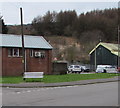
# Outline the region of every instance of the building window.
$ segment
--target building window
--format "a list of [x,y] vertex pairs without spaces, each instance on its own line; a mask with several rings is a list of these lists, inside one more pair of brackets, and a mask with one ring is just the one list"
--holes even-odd
[[[34,57],[39,58],[43,58],[41,59],[45,58],[45,51],[43,51],[37,50],[39,51],[35,51],[34,56]],[[31,52],[32,54],[32,51]]]
[[41,53],[41,58],[45,58],[45,52],[43,50]]
[[22,49],[19,49],[19,56],[22,57]]
[[8,51],[8,57],[11,57],[13,54],[12,48],[9,48]]
[[18,48],[14,48],[13,51],[13,56],[15,57],[19,57],[19,49]]
[[34,50],[30,49],[30,57],[33,57],[33,51]]
[[8,48],[8,57],[22,57],[22,49],[16,48]]

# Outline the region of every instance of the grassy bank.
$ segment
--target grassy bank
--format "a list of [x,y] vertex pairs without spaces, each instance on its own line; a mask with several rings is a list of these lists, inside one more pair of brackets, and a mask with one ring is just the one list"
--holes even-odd
[[22,77],[4,77],[0,78],[0,83],[17,83],[32,82],[39,82],[50,83],[65,82],[75,81],[84,80],[95,79],[110,78],[116,76],[118,76],[118,74],[113,74],[103,73],[99,73],[97,74],[73,74],[59,75],[44,75],[44,78],[42,79],[26,79],[26,81],[24,81]]

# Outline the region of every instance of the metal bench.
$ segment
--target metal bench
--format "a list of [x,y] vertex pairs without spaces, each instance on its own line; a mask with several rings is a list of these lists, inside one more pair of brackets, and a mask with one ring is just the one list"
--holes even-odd
[[24,72],[23,79],[24,80],[27,78],[43,78],[43,76],[44,72]]

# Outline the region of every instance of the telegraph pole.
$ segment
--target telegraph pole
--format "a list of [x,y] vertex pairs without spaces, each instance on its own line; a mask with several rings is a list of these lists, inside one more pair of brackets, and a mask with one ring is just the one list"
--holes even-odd
[[97,65],[96,60],[96,45],[95,47],[95,72],[96,70]]
[[119,29],[119,24],[118,27],[118,67],[120,67],[120,60],[119,62],[120,58],[119,60],[120,56],[120,39],[119,34],[120,30]]
[[0,15],[0,33],[2,33],[2,17],[4,17]]
[[23,74],[26,70],[25,61],[25,53],[24,42],[24,38],[23,25],[23,17],[22,8],[20,8],[20,12],[21,20],[21,30],[22,42],[22,54],[23,58],[22,56],[23,69]]

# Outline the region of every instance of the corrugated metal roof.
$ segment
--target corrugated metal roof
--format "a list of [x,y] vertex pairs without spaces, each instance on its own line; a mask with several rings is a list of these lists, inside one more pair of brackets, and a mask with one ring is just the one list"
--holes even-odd
[[[52,46],[41,36],[37,36],[25,35],[24,38],[25,48],[37,48],[48,49],[52,49]],[[4,34],[0,34],[0,47],[22,47],[22,39],[20,35],[16,35]]]
[[[101,45],[105,47],[106,48],[111,51],[111,53],[118,56],[119,52],[118,54],[118,44],[107,43],[101,42],[88,54],[91,54],[95,49]],[[120,55],[119,54],[119,56],[120,56]]]

